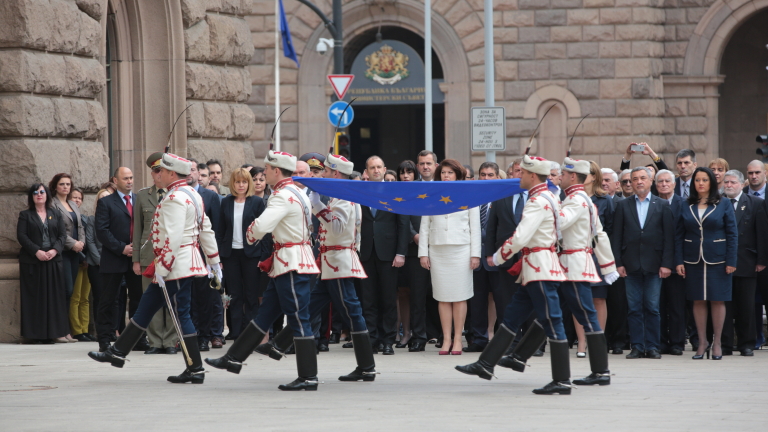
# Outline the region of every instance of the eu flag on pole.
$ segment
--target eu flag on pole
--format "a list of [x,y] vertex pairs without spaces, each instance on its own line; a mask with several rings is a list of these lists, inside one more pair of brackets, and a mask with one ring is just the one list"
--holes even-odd
[[299,62],[296,53],[295,49],[292,43],[292,39],[288,25],[287,19],[286,17],[282,0],[278,0],[279,2],[280,24],[280,29],[282,41],[284,56],[291,59],[296,62],[297,66],[299,66]]

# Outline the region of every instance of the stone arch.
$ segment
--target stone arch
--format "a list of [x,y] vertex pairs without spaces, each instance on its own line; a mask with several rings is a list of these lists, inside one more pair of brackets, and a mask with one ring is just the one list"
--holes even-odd
[[[446,131],[445,146],[446,156],[469,162],[470,155],[469,140],[470,80],[469,64],[462,40],[448,21],[438,13],[432,12],[432,35],[433,49],[443,65],[451,64],[451,68],[444,68],[444,82],[440,87],[445,93]],[[310,151],[319,151],[318,146],[325,147],[330,144],[331,128],[326,118],[328,96],[332,94],[324,76],[331,71],[333,58],[329,55],[321,56],[314,49],[320,37],[329,37],[323,26],[319,24],[303,42],[303,50],[295,44],[302,54],[300,67],[298,71],[298,101],[298,120],[301,126],[295,151],[299,154]],[[361,0],[356,0],[345,5],[343,17],[345,32],[345,41],[351,40],[367,30],[381,25],[402,27],[424,37],[423,25],[424,19],[423,4],[412,0],[401,0],[394,6],[387,6],[384,11],[372,15],[369,5]],[[329,137],[318,144],[317,137]]]
[[[106,55],[106,44],[107,20],[114,20],[115,53],[113,98],[112,105],[112,130],[114,145],[115,166],[127,166],[133,168],[135,178],[149,179],[149,172],[144,162],[150,153],[163,150],[172,124],[178,115],[185,107],[186,96],[185,81],[185,48],[181,7],[179,2],[160,2],[153,0],[109,0],[109,14],[104,18],[102,54]],[[186,155],[186,129],[183,120],[177,126],[171,139],[171,148],[174,153]],[[103,105],[107,105],[106,90],[101,97]]]
[[563,87],[555,85],[548,85],[537,90],[527,99],[524,111],[524,118],[529,119],[538,119],[540,114],[539,109],[544,102],[553,100],[561,103],[566,108],[568,118],[581,117],[581,109],[578,100],[573,93]]
[[708,10],[696,27],[689,41],[686,51],[683,70],[684,75],[695,75],[714,76],[719,74],[720,62],[723,53],[732,35],[741,24],[758,11],[768,6],[768,0],[735,0],[731,1],[717,0]]
[[[542,120],[537,137],[532,144],[531,150],[533,154],[552,160],[558,160],[565,154],[567,137],[568,119],[581,117],[581,109],[577,98],[568,89],[555,85],[548,85],[537,90],[527,99],[523,116],[526,119]],[[548,115],[543,117],[545,113],[554,104]]]

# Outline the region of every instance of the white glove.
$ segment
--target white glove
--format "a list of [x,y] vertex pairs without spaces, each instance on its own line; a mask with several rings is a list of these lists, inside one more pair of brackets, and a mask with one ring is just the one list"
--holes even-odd
[[206,269],[208,273],[208,275],[207,275],[209,279],[213,278],[214,274],[213,276],[212,270],[210,265],[206,265]]
[[312,191],[309,196],[310,201],[313,208],[316,208],[322,205],[320,194],[314,191]]
[[210,267],[213,272],[215,272],[216,275],[220,281],[223,280],[223,273],[221,267],[219,263],[218,263],[211,266]]
[[605,282],[609,284],[613,284],[613,283],[620,278],[619,274],[616,270],[604,276],[605,280]]
[[493,262],[497,267],[499,264],[499,262],[497,260],[498,251],[494,253],[493,258]]
[[155,274],[155,279],[157,284],[161,287],[165,288],[166,286],[165,282],[163,278],[163,277],[158,274]]

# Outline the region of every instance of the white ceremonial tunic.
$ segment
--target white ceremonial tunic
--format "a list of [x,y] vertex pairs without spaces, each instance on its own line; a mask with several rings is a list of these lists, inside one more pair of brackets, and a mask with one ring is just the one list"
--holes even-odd
[[326,280],[344,278],[367,278],[357,252],[357,245],[358,229],[361,219],[361,213],[353,202],[335,198],[331,198],[327,206],[321,202],[313,207],[313,212],[321,223],[318,229],[318,239],[321,243],[319,259],[321,264],[322,275],[321,279]]
[[559,198],[549,191],[545,182],[530,189],[529,193],[530,197],[524,207],[521,219],[513,236],[504,243],[494,255],[494,263],[498,266],[509,260],[519,251],[523,251],[521,270],[517,282],[526,285],[530,282],[539,281],[562,281],[566,280],[563,270],[556,252],[556,243],[558,239],[556,224],[556,216],[559,212]]
[[[586,193],[583,185],[573,185],[565,190],[566,198],[561,205],[559,221],[562,237],[560,256],[560,260],[568,281],[579,282],[600,283],[601,279],[595,267],[592,255],[594,250],[603,275],[610,273],[616,270],[615,264],[608,235],[604,232],[599,217],[597,208]],[[595,245],[593,250],[593,242],[597,236]]]
[[246,239],[250,245],[258,242],[265,235],[271,232],[274,242],[274,248],[269,276],[273,278],[292,271],[303,274],[316,274],[320,272],[315,263],[310,240],[311,224],[308,198],[305,193],[297,188],[293,183],[292,179],[288,178],[277,183],[267,203],[267,207],[261,215],[251,223],[246,232]]
[[422,217],[419,233],[419,257],[430,257],[430,272],[433,289],[433,296],[437,301],[446,302],[455,302],[467,300],[473,296],[473,271],[470,266],[471,257],[481,258],[481,233],[479,207],[444,215]]
[[155,256],[155,273],[161,276],[166,281],[195,276],[206,276],[208,273],[205,262],[200,253],[200,246],[207,257],[207,264],[212,265],[220,262],[215,236],[209,218],[205,215],[202,197],[182,179],[169,185],[165,198],[157,206],[154,214],[150,238]]

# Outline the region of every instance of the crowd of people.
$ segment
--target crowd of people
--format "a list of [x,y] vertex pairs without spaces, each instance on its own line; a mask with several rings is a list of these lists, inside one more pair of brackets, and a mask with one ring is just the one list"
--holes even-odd
[[[758,160],[749,163],[744,174],[719,158],[699,167],[694,151],[686,149],[675,155],[674,173],[646,142],[642,151],[634,152],[630,144],[618,171],[590,162],[583,190],[595,206],[614,257],[619,280],[591,282],[591,292],[600,328],[605,329],[608,350],[615,355],[629,349],[628,358],[661,358],[662,354],[682,355],[689,343],[696,359],[720,359],[735,352],[747,357],[763,345],[763,306],[768,298],[768,207],[766,203],[766,166]],[[404,216],[362,205],[357,253],[366,277],[353,281],[374,352],[392,356],[398,348],[417,353],[433,342],[442,356],[482,351],[497,332],[507,305],[520,286],[508,271],[521,258],[518,254],[498,266],[492,257],[515,232],[529,197],[525,192],[444,216]],[[28,209],[20,213],[17,227],[21,289],[21,335],[30,343],[98,342],[104,352],[126,327],[126,314],[132,317],[150,280],[141,276],[154,259],[152,244],[148,246],[155,209],[166,193],[159,178],[160,152],[147,159],[154,185],[134,192],[132,169],[119,167],[98,193],[95,208],[82,208],[84,194],[70,174],[58,173],[47,184],[35,183],[28,191]],[[271,194],[263,168],[249,163],[225,174],[218,159],[201,163],[192,159],[192,169],[185,182],[201,195],[223,265],[223,291],[211,289],[208,278],[195,278],[191,292],[191,314],[201,352],[220,347],[239,336],[258,312],[270,276],[258,266],[273,253],[270,234],[254,245],[244,239],[249,225],[264,212]],[[439,161],[435,153],[425,150],[390,171],[379,156],[368,157],[362,172],[352,172],[349,179],[375,182],[491,180],[521,177],[521,158],[502,170],[495,162],[483,162],[476,170],[453,159]],[[150,354],[176,354],[179,341],[167,307],[153,317],[146,335],[133,349]],[[353,347],[351,333],[334,307],[327,304],[311,325],[318,351],[328,351],[331,344]],[[566,335],[578,358],[587,357],[589,330],[574,317],[564,319]],[[322,177],[326,157],[308,152],[296,164],[295,177]],[[561,200],[565,200],[560,163],[551,162],[550,177]],[[312,215],[315,257],[319,254],[320,222]],[[284,320],[276,320],[263,342],[280,332]],[[651,159],[646,165],[638,164],[641,155]],[[534,324],[529,316],[522,329]],[[306,194],[310,190],[296,182]]]

